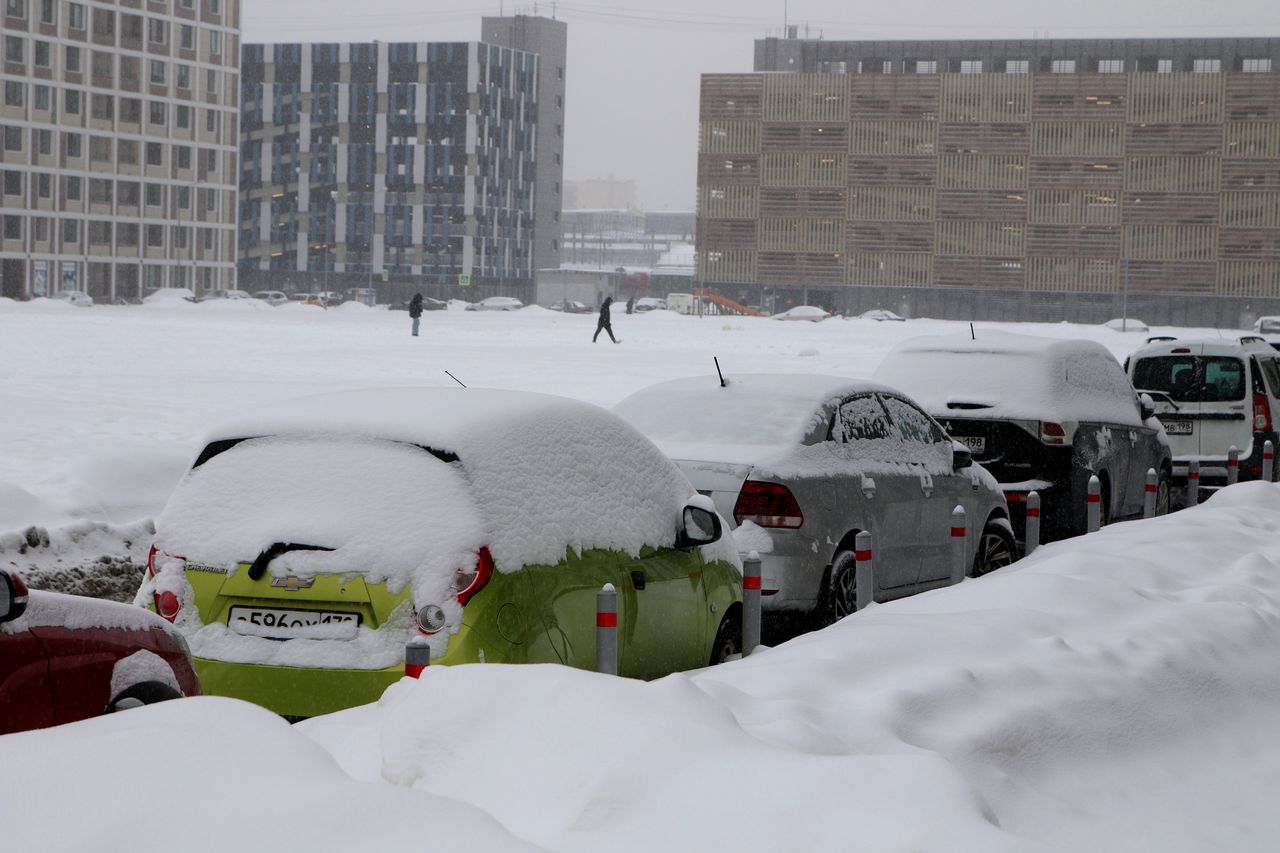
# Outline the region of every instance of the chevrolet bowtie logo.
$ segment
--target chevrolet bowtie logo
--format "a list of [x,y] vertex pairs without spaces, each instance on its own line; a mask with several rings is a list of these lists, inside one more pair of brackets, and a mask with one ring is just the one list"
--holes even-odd
[[273,578],[271,582],[272,587],[280,588],[293,591],[311,587],[314,583],[314,578],[300,578],[296,576],[284,576],[286,577]]

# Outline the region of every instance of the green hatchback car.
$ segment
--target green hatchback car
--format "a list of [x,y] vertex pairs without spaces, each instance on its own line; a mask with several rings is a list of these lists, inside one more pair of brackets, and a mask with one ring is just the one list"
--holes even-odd
[[175,624],[189,642],[205,693],[249,700],[288,717],[308,717],[370,702],[403,675],[406,643],[429,645],[432,665],[487,662],[596,666],[596,593],[607,583],[618,591],[619,674],[647,679],[719,662],[741,648],[741,579],[738,558],[712,505],[654,445],[610,412],[587,404],[541,394],[457,388],[393,388],[334,393],[284,403],[237,419],[213,431],[157,521],[155,539],[137,601]]

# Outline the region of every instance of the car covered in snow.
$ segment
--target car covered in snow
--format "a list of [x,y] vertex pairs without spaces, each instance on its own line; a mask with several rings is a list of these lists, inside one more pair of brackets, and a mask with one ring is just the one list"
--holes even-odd
[[54,294],[53,298],[64,301],[71,305],[79,307],[92,307],[95,303],[93,299],[88,293],[78,290],[72,290],[68,291],[62,291]]
[[1191,459],[1200,463],[1200,485],[1209,489],[1226,485],[1228,452],[1233,445],[1239,450],[1239,480],[1261,479],[1263,472],[1264,444],[1269,440],[1280,449],[1280,355],[1260,337],[1250,335],[1239,338],[1171,339],[1152,341],[1131,354],[1126,363],[1133,386],[1150,397],[1172,449],[1174,486],[1184,487]]
[[1086,531],[1088,480],[1095,475],[1101,480],[1102,522],[1142,516],[1147,470],[1154,469],[1158,476],[1157,513],[1168,510],[1172,469],[1170,448],[1149,401],[1140,399],[1121,366],[1109,351],[1094,341],[1057,339],[981,330],[975,335],[924,336],[901,342],[884,357],[874,378],[907,391],[997,478],[1010,504],[1015,527],[1020,539],[1024,532],[1026,494],[1033,490],[1041,496],[1041,539],[1049,542]]
[[634,305],[634,311],[638,313],[643,313],[655,310],[664,310],[668,307],[665,299],[654,297],[642,297],[637,299]]
[[762,561],[763,609],[768,613],[804,613],[825,624],[856,610],[855,539],[860,531],[872,533],[875,551],[874,600],[885,601],[957,581],[951,536],[951,513],[958,504],[967,512],[967,573],[981,575],[1016,559],[1005,502],[989,474],[972,464],[966,449],[955,446],[935,421],[897,390],[869,382],[822,375],[747,374],[731,376],[723,387],[715,376],[667,381],[636,392],[614,407],[616,412],[652,439],[735,526],[734,541],[740,552],[758,551]]
[[1124,318],[1116,318],[1108,321],[1103,325],[1109,329],[1124,332],[1140,332],[1145,333],[1150,331],[1149,326],[1141,320],[1130,317]]
[[467,305],[466,310],[479,311],[513,311],[524,307],[524,303],[515,297],[493,296]]
[[801,305],[773,315],[771,319],[785,321],[798,321],[819,322],[831,316],[830,312],[822,308],[814,306]]
[[157,520],[153,551],[137,601],[174,623],[190,642],[205,692],[250,700],[286,716],[307,717],[373,701],[403,674],[406,643],[428,644],[433,665],[477,662],[550,663],[595,668],[596,594],[607,583],[618,591],[620,674],[648,679],[721,661],[741,648],[741,576],[713,506],[655,446],[620,419],[595,406],[541,394],[460,388],[394,388],[343,392],[284,402],[215,428]]
[[216,289],[207,291],[196,301],[201,302],[220,301],[237,300],[248,300],[253,298],[247,291],[235,289]]
[[20,574],[0,567],[0,734],[51,726],[173,698],[200,694],[200,686],[182,637],[165,620],[126,604],[38,590],[29,591]]
[[861,319],[868,319],[880,322],[888,321],[905,322],[905,318],[890,310],[880,308],[876,308],[865,311],[857,316]]
[[580,301],[567,299],[563,299],[548,306],[549,310],[566,313],[583,314],[594,313],[596,309]]
[[279,306],[288,303],[290,298],[284,292],[276,290],[266,290],[253,293],[253,298],[260,300],[272,306]]

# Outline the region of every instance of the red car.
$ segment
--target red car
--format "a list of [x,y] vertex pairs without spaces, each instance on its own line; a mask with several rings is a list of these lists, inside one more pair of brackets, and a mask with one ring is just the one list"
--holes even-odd
[[0,567],[0,734],[52,726],[181,696],[199,695],[200,689],[186,644],[167,622],[142,608],[103,600],[28,589],[20,576]]

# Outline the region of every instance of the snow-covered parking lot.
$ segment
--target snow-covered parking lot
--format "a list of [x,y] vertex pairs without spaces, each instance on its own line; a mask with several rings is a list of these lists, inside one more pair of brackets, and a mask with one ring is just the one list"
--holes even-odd
[[[1280,553],[1280,488],[1244,483],[1189,511],[1046,546],[1026,561],[986,577],[861,612],[830,628],[724,666],[646,684],[555,667],[439,667],[390,689],[380,703],[292,726],[250,705],[214,698],[178,701],[53,729],[0,737],[0,840],[13,850],[441,849],[666,850],[1276,850],[1280,844]],[[470,386],[537,390],[611,405],[647,383],[714,372],[713,354],[728,373],[771,371],[869,375],[892,345],[913,335],[960,331],[960,324],[918,320],[902,323],[831,319],[816,324],[652,314],[615,317],[619,345],[590,343],[595,318],[530,309],[509,313],[447,311],[424,315],[423,338],[410,338],[407,315],[365,309],[221,303],[91,308],[0,303],[0,561],[36,575],[62,565],[146,559],[147,525],[196,451],[205,426],[251,406],[326,389],[452,383],[445,369]],[[1099,328],[1023,325],[1008,330],[1099,340],[1121,358],[1147,337]]]

